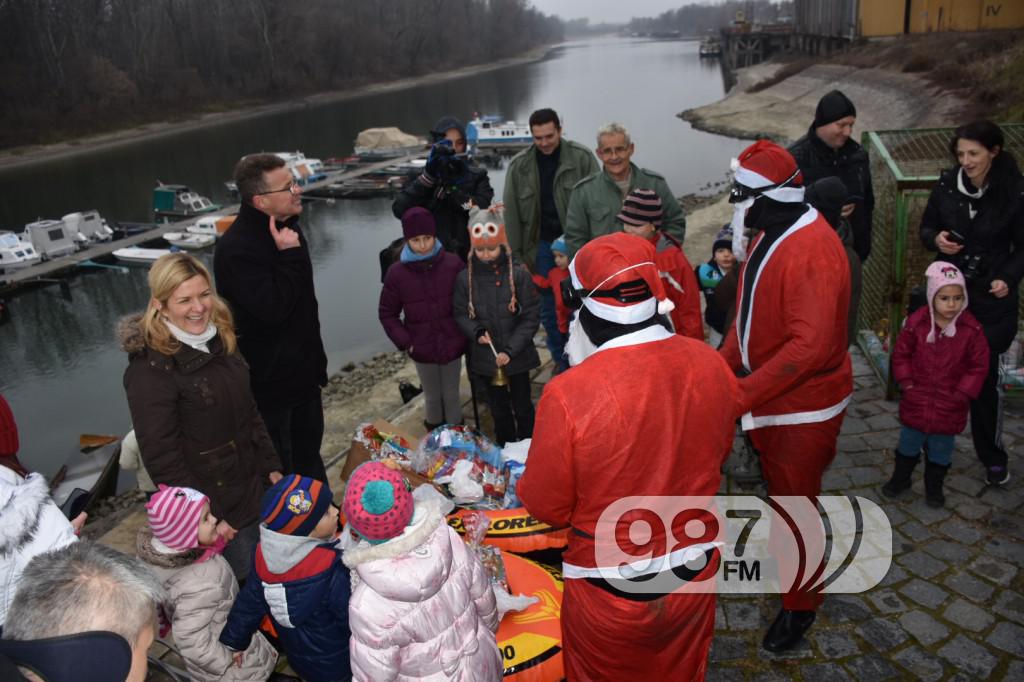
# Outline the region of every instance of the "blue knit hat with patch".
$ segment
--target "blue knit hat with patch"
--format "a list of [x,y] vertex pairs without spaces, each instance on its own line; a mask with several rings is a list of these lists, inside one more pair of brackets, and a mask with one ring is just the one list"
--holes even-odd
[[283,477],[264,494],[261,505],[261,520],[268,529],[283,534],[295,536],[308,536],[315,528],[327,511],[332,501],[332,493],[327,484],[312,478],[292,474]]

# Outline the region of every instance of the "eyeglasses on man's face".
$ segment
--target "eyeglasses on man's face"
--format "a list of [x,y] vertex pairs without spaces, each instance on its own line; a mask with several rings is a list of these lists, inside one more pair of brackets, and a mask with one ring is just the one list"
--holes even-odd
[[282,193],[287,192],[293,194],[299,194],[301,191],[301,187],[293,182],[289,182],[286,186],[280,189],[272,190],[258,193],[258,195],[266,195],[278,193]]

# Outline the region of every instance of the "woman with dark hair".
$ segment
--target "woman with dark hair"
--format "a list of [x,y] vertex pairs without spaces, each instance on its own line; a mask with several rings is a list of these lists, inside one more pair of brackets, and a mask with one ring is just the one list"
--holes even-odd
[[943,172],[929,199],[920,227],[920,236],[926,248],[938,252],[937,259],[954,263],[963,272],[968,284],[967,307],[982,325],[990,350],[989,371],[980,395],[971,404],[971,431],[977,455],[986,468],[986,480],[989,485],[1002,485],[1008,481],[1007,454],[1001,439],[1001,390],[998,384],[999,355],[1008,349],[1017,332],[1019,300],[1018,286],[1024,273],[1024,179],[1013,156],[1005,151],[1003,131],[996,124],[983,120],[966,124],[956,129],[950,143],[950,150],[957,162],[957,166]]
[[130,356],[123,380],[142,460],[154,483],[196,489],[209,497],[212,514],[219,519],[216,532],[230,542],[223,555],[239,580],[248,576],[253,548],[258,540],[260,504],[265,489],[281,478],[281,464],[251,392],[248,367],[238,351],[230,309],[213,291],[210,274],[200,261],[185,253],[163,255],[151,267],[148,278],[151,298],[145,312],[122,319],[119,329],[121,346]]

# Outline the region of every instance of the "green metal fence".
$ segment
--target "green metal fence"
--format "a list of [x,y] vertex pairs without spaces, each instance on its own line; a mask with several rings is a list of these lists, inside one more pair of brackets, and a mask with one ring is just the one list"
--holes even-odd
[[[862,294],[858,322],[858,343],[887,388],[887,396],[893,398],[895,391],[889,376],[889,355],[891,344],[902,325],[911,289],[923,283],[925,270],[936,254],[924,248],[918,235],[920,221],[930,193],[941,171],[954,163],[948,145],[953,133],[952,128],[868,131],[862,135],[862,144],[869,154],[876,201],[873,219],[872,255],[864,265]],[[1024,124],[1001,125],[1006,137],[1006,148],[1019,160],[1024,159]]]

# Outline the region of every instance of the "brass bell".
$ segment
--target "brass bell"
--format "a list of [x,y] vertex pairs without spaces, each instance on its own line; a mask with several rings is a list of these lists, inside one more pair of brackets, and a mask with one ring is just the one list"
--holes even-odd
[[490,382],[492,386],[503,387],[509,384],[508,378],[503,367],[497,367],[495,373]]

